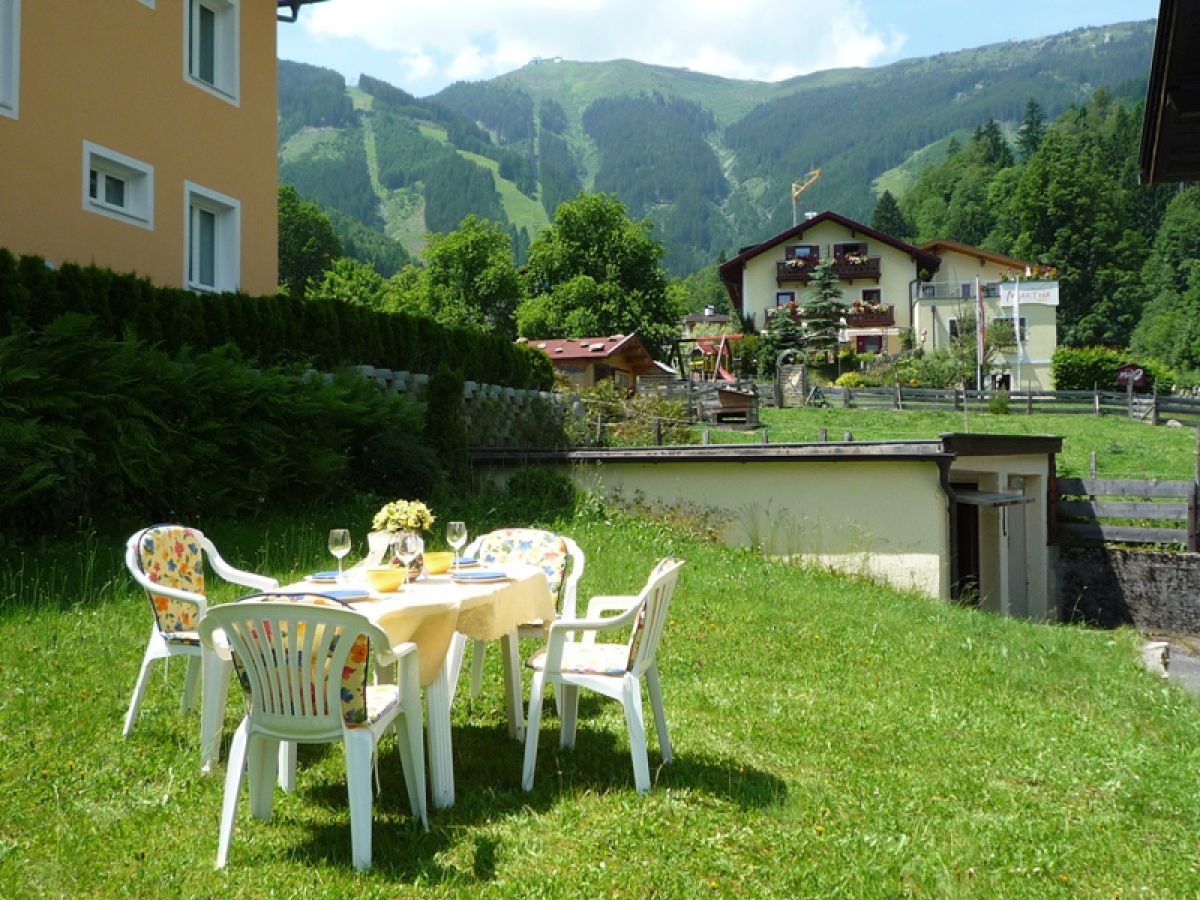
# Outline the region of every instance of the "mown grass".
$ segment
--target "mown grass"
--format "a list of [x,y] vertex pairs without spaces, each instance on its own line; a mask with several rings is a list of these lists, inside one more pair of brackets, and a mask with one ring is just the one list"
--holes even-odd
[[[1057,460],[1058,475],[1065,477],[1089,477],[1091,452],[1097,453],[1097,474],[1103,478],[1129,478],[1192,479],[1196,472],[1197,433],[1193,428],[1156,427],[1117,416],[993,414],[972,412],[964,419],[963,414],[950,412],[867,410],[833,408],[766,408],[760,413],[772,443],[815,442],[822,428],[827,430],[829,441],[841,441],[849,431],[855,440],[902,440],[931,439],[948,432],[1051,435],[1063,437],[1063,449]],[[711,429],[711,441],[728,443],[761,441],[758,433]]]
[[[677,759],[663,768],[651,737],[656,787],[645,797],[634,793],[620,706],[585,696],[576,750],[559,752],[556,717],[547,712],[534,792],[520,790],[521,749],[506,737],[496,653],[479,700],[461,692],[454,711],[457,805],[433,814],[428,834],[408,818],[395,742],[381,748],[372,872],[352,872],[342,753],[336,748],[304,748],[297,793],[278,796],[270,823],[251,820],[243,800],[227,872],[213,871],[222,780],[198,775],[197,715],[180,715],[181,664],[153,680],[135,734],[122,740],[120,726],[150,623],[145,601],[116,567],[122,535],[89,535],[0,563],[0,791],[0,896],[165,895],[393,896],[399,893],[504,896],[1194,896],[1200,889],[1200,845],[1194,822],[1195,786],[1200,780],[1200,715],[1192,698],[1138,668],[1135,633],[1090,631],[1006,620],[830,574],[792,567],[698,541],[654,523],[595,512],[556,525],[576,537],[589,556],[580,596],[634,590],[657,557],[673,553],[687,559],[659,662]],[[330,525],[365,523],[374,503],[364,499],[288,521],[270,517],[254,523],[203,523],[232,562],[287,578],[329,563],[322,542]],[[489,528],[511,513],[484,495],[438,511]],[[238,719],[236,697],[226,715],[226,741]]]

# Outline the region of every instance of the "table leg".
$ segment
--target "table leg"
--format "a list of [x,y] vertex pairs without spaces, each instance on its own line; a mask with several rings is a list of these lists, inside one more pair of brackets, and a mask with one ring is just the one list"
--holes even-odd
[[210,774],[219,758],[222,727],[232,664],[219,658],[216,654],[206,649],[201,653],[202,687],[201,718],[200,730],[201,768],[202,774]]
[[[429,764],[428,768],[431,794],[434,807],[439,809],[453,806],[455,798],[450,711],[454,684],[452,677],[457,671],[455,647],[452,642],[451,649],[436,678],[425,688],[426,702],[426,724]],[[460,636],[456,635],[454,641],[458,640]]]
[[509,732],[511,738],[518,741],[524,741],[524,719],[523,714],[519,647],[517,633],[513,631],[500,639],[502,654],[502,665]]

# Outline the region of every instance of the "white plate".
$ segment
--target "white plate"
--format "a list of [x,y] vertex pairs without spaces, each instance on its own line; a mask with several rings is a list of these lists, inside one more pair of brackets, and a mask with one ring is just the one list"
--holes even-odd
[[456,582],[465,584],[478,583],[488,583],[512,580],[510,576],[502,572],[494,571],[480,571],[476,572],[460,572],[452,574],[451,579]]

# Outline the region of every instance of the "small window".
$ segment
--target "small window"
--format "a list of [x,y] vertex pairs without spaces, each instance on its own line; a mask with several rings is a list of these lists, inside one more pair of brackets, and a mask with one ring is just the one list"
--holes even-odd
[[959,321],[954,318],[947,319],[947,322],[949,335],[952,340],[956,340],[960,337],[959,326]]
[[819,245],[807,244],[792,245],[787,247],[787,260],[798,260],[806,262],[816,262],[819,257]]
[[240,0],[188,0],[185,4],[185,73],[187,78],[195,84],[233,103],[237,103],[239,92],[239,74],[238,59]]
[[237,291],[240,286],[240,202],[235,199],[192,183],[185,182],[185,277],[188,288],[200,291]]
[[867,243],[863,242],[847,242],[834,245],[834,256],[836,260],[850,262],[865,262],[867,258],[868,248]]
[[85,140],[83,144],[83,209],[153,230],[153,166],[113,150]]
[[0,0],[0,115],[14,118],[18,117],[20,57],[20,0]]
[[862,300],[864,304],[878,305],[882,303],[882,290],[877,288],[875,289],[863,289],[862,294]]
[[775,296],[775,306],[777,307],[784,306],[790,303],[795,303],[795,299],[796,295],[794,291],[778,291]]
[[883,335],[860,335],[855,337],[855,353],[870,353],[881,354],[883,351]]

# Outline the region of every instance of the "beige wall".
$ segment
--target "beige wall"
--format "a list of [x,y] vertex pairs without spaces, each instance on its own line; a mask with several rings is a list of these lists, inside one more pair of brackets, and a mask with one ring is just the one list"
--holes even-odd
[[714,510],[724,526],[724,540],[734,545],[759,545],[769,555],[795,557],[850,574],[862,575],[936,598],[949,599],[949,544],[947,499],[940,486],[937,463],[930,461],[831,462],[806,460],[793,462],[682,462],[624,463],[576,468],[575,479],[585,488],[627,500],[636,497],[648,503],[705,507]]
[[[1012,374],[1012,388],[1053,389],[1053,382],[1050,373],[1051,361],[1057,345],[1057,283],[1022,282],[1020,314],[1026,321],[1026,338],[1020,363],[1015,349],[996,353],[992,368],[1006,369]],[[946,347],[950,341],[949,321],[974,312],[973,299],[925,298],[917,303],[914,327],[917,333],[926,331],[925,348],[930,350]],[[932,280],[938,284],[973,284],[977,276],[982,283],[997,282],[1002,276],[1012,276],[1013,270],[1010,266],[987,259],[944,248],[938,252],[943,262]],[[1006,297],[984,296],[985,321],[1001,318],[1010,319],[1014,316],[1011,301]]]
[[[881,258],[881,278],[877,284],[874,278],[839,282],[846,305],[862,298],[864,289],[881,289],[881,303],[895,307],[895,325],[890,331],[887,352],[899,352],[898,331],[909,326],[909,284],[916,276],[915,263],[909,255],[885,243],[873,240],[836,222],[826,220],[815,225],[801,236],[783,243],[749,260],[743,271],[743,313],[753,314],[756,325],[763,328],[766,310],[775,308],[775,299],[777,291],[795,291],[797,304],[803,305],[811,294],[811,287],[797,281],[777,282],[777,263],[785,261],[787,247],[794,244],[819,244],[822,259],[832,258],[833,244],[849,242],[865,242],[868,246],[868,256]],[[879,333],[879,329],[863,329],[850,334]]]
[[[94,263],[121,271],[135,271],[162,285],[182,286],[184,278],[184,180],[237,199],[241,205],[240,287],[251,294],[273,293],[277,285],[275,3],[270,0],[240,0],[239,98],[236,106],[184,80],[184,0],[157,0],[154,9],[136,0],[23,0],[20,15],[19,118],[0,117],[0,245],[19,254],[39,254],[54,262]],[[153,231],[83,209],[83,142],[87,140],[154,166]]]

